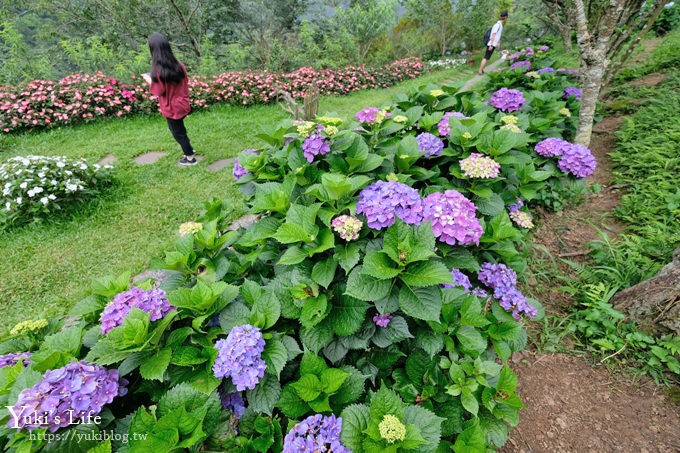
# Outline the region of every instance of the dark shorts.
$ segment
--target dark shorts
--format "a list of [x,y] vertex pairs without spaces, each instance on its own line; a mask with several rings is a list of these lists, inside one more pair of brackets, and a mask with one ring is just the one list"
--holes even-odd
[[[495,49],[494,45],[489,47],[486,47],[486,51],[485,54],[484,59],[489,60],[491,57]],[[490,47],[490,51],[489,49]]]

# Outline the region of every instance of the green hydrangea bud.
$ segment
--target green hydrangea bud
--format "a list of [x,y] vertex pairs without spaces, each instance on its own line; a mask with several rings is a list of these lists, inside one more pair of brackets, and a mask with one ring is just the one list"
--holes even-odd
[[182,224],[181,224],[179,228],[179,233],[181,237],[185,236],[189,234],[194,234],[203,229],[203,224],[195,222],[187,222]]
[[48,325],[48,321],[45,319],[39,319],[37,320],[31,320],[23,321],[19,323],[12,328],[10,332],[13,335],[19,334],[23,334],[40,330]]
[[395,416],[389,414],[384,416],[378,427],[382,439],[386,440],[389,445],[397,441],[404,441],[406,434],[406,426]]

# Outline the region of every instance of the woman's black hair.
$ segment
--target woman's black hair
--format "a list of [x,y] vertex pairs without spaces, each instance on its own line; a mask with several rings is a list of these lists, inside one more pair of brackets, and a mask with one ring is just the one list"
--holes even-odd
[[180,63],[174,55],[169,43],[166,37],[159,33],[154,33],[148,37],[149,49],[152,57],[151,72],[151,77],[154,82],[162,81],[167,83],[176,84],[185,79],[185,74]]

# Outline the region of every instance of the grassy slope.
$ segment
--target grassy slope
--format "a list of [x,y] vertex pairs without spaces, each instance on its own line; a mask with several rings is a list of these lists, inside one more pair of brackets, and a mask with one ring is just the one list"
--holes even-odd
[[[206,171],[207,163],[235,155],[244,148],[261,146],[255,135],[267,125],[275,123],[287,116],[277,105],[244,107],[220,105],[191,115],[186,124],[195,147],[206,159],[196,167],[182,168],[175,165],[181,153],[161,116],[113,119],[91,124],[3,138],[0,142],[2,160],[17,155],[39,154],[84,157],[93,162],[110,153],[118,157],[116,176],[121,183],[103,198],[91,203],[75,215],[50,224],[35,224],[0,235],[0,327],[10,327],[20,320],[60,314],[86,294],[91,279],[102,275],[141,271],[152,257],[157,256],[176,235],[178,224],[195,218],[201,210],[203,201],[215,197],[232,200],[237,209],[242,204],[231,175],[231,167],[218,172]],[[365,106],[378,106],[388,101],[393,94],[426,83],[435,83],[469,76],[472,71],[456,69],[436,72],[385,90],[371,90],[344,97],[323,97],[320,102],[320,113],[333,112],[348,118]],[[140,166],[130,160],[137,155],[154,150],[167,151],[169,155],[152,165]]]

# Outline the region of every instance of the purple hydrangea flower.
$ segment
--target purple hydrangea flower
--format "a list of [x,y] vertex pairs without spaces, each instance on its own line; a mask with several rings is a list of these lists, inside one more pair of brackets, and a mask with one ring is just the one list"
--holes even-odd
[[378,326],[384,328],[388,326],[393,316],[389,313],[381,314],[378,313],[372,318],[374,323]]
[[488,292],[481,288],[474,288],[471,292],[471,294],[481,298],[484,298],[488,297]]
[[509,58],[512,61],[519,59],[523,54],[522,53],[518,51],[510,55]]
[[368,227],[375,229],[380,229],[391,226],[395,221],[395,215],[408,224],[420,224],[423,213],[422,199],[416,190],[402,183],[394,181],[379,181],[361,190],[355,212],[366,215]]
[[522,92],[514,89],[510,89],[503,87],[491,95],[490,103],[495,107],[506,112],[512,112],[521,109],[521,108],[525,102],[525,99]]
[[[563,92],[563,99],[567,99],[572,96],[574,96],[577,100],[581,98],[582,96],[582,92],[579,88],[572,86],[565,88]],[[566,72],[569,73],[569,71]]]
[[519,61],[514,63],[510,66],[510,70],[513,70],[517,68],[521,68],[525,70],[523,71],[526,72],[530,70],[531,68],[531,64],[529,61],[523,60],[525,61]]
[[474,244],[479,245],[479,240],[484,232],[478,220],[475,216],[476,207],[473,203],[460,193],[454,190],[448,190],[443,193],[434,193],[427,196],[423,201],[423,221],[431,221],[434,234],[441,241],[451,245],[461,244],[465,245]]
[[[29,430],[46,427],[52,432],[69,425],[71,421],[99,414],[105,404],[111,403],[115,397],[122,396],[127,392],[125,379],[119,379],[118,370],[111,370],[82,361],[72,362],[61,368],[46,371],[41,381],[31,387],[21,391],[15,404],[16,411],[29,416],[25,417],[21,416],[16,423],[19,428],[25,428]],[[8,426],[16,428],[15,419],[8,421]]]
[[443,115],[442,119],[438,122],[438,132],[441,137],[448,137],[450,134],[450,129],[449,118],[454,117],[465,119],[470,119],[462,113],[458,112],[448,112]]
[[333,219],[331,223],[332,229],[337,232],[342,239],[349,241],[357,239],[363,224],[358,218],[346,215],[342,215]]
[[306,138],[302,144],[303,153],[308,162],[313,162],[316,155],[324,155],[330,152],[330,140],[322,135],[319,130],[311,134]]
[[472,153],[470,156],[459,161],[460,166],[465,176],[472,178],[494,178],[499,177],[501,165],[489,157],[479,153]]
[[536,71],[540,74],[545,73],[553,73],[555,72],[554,68],[550,67],[545,67]]
[[439,156],[444,148],[444,144],[442,140],[435,136],[427,132],[423,132],[416,137],[418,143],[418,147],[419,151],[425,154],[425,157]]
[[10,353],[0,356],[0,369],[9,366],[13,366],[17,364],[21,360],[24,366],[28,366],[30,363],[29,357],[31,356],[31,352],[13,352],[15,353]]
[[242,417],[246,410],[245,403],[243,398],[240,392],[227,393],[222,387],[218,387],[218,392],[223,409],[229,410],[238,420]]
[[[232,171],[232,174],[235,180],[237,180],[244,176],[244,175],[248,173],[248,170],[241,166],[239,162],[238,158],[235,158],[234,165],[234,167]],[[242,151],[247,152],[253,154],[257,154],[257,151],[253,149],[245,149]]]
[[562,155],[557,164],[560,170],[565,173],[570,173],[579,178],[584,178],[594,173],[596,166],[596,160],[589,149],[582,145],[576,144],[570,146]]
[[439,285],[443,288],[450,288],[461,287],[467,291],[470,291],[472,285],[467,275],[466,275],[458,269],[454,268],[450,271],[454,282],[453,284],[447,284]]
[[567,150],[571,148],[571,143],[559,138],[555,138],[551,137],[543,140],[535,145],[535,151],[540,155],[544,157],[558,157],[563,155]]
[[156,288],[149,290],[144,290],[137,287],[133,287],[127,291],[117,294],[111,302],[104,309],[100,317],[102,334],[106,334],[114,328],[121,325],[133,306],[150,314],[150,320],[155,321],[164,317],[167,313],[177,308],[169,304],[164,290]]
[[329,416],[324,416],[320,414],[316,414],[308,417],[294,426],[284,438],[283,453],[319,452],[346,453],[352,452],[342,444],[340,438],[340,434],[342,427],[342,418],[336,417],[333,413]]
[[363,123],[370,123],[375,121],[377,113],[379,112],[379,109],[375,107],[367,107],[355,114],[355,118],[359,121]]
[[526,47],[525,52],[526,50],[526,56],[533,56],[535,52],[533,48],[531,47]]
[[528,304],[525,297],[517,288],[517,276],[515,271],[502,264],[483,263],[478,274],[478,279],[481,283],[494,290],[493,296],[498,300],[501,307],[508,311],[512,310],[513,317],[520,319],[524,314],[532,319],[536,316],[537,312],[536,308]]
[[232,328],[227,338],[219,340],[215,344],[218,354],[213,367],[213,374],[218,378],[231,377],[233,383],[239,391],[255,388],[259,381],[264,375],[266,365],[261,357],[265,344],[259,328],[246,324]]
[[539,48],[539,52],[547,52],[549,50],[549,46],[545,45],[544,45]]

